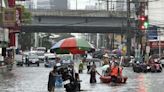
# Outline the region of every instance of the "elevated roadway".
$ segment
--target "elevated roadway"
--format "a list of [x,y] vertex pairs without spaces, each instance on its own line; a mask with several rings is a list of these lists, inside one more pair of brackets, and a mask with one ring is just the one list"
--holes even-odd
[[22,31],[27,32],[43,32],[62,33],[102,33],[126,33],[127,24],[127,20],[126,15],[127,17],[127,12],[125,11],[106,11],[88,10],[46,10],[42,9],[40,10],[36,9],[38,10],[30,10],[30,11],[32,14],[32,23],[30,24],[26,24],[22,25]]

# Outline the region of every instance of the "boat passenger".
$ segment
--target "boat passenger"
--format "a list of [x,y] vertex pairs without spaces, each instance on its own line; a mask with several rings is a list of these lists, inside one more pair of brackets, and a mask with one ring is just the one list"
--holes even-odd
[[122,68],[118,66],[120,65],[117,63],[116,62],[113,66],[112,68],[111,66],[111,72],[110,73],[112,80],[112,82],[116,83],[121,77],[122,79]]

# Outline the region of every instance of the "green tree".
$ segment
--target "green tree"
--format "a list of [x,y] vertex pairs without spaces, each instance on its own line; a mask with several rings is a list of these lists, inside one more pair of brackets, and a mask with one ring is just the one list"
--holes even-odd
[[32,33],[20,33],[19,36],[18,41],[21,46],[21,48],[23,51],[26,50],[31,50],[29,49],[33,46],[34,42],[34,34]]
[[48,40],[51,38],[48,38],[52,35],[49,33],[44,34],[47,36],[45,36],[42,38],[41,38],[39,42],[43,43],[41,45],[42,47],[51,48],[52,45],[50,41]]
[[29,12],[31,11],[29,11],[22,5],[16,5],[17,7],[21,7],[22,9],[21,17],[21,21],[23,24],[27,24],[31,23],[32,19],[32,14]]
[[24,9],[22,13],[22,21],[24,24],[28,24],[32,22],[32,16],[30,12],[26,9]]

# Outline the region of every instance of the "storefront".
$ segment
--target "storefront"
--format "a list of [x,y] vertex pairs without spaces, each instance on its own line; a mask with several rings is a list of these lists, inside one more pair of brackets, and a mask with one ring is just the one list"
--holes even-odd
[[149,41],[149,45],[151,49],[150,50],[150,55],[155,54],[159,54],[159,52],[162,56],[164,53],[164,41]]

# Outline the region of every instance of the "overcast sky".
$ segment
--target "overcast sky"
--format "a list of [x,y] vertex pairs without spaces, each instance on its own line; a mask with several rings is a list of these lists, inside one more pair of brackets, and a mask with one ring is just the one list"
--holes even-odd
[[158,0],[160,1],[150,2],[149,5],[149,16],[150,22],[154,23],[152,24],[157,24],[164,27],[164,17],[163,19],[164,11],[164,0]]
[[[95,1],[97,1],[97,0],[68,0],[70,5],[71,10],[72,9],[76,9],[76,1],[77,1],[77,8],[80,9],[85,9],[85,6],[88,5],[95,5]],[[37,1],[40,2],[45,2],[45,1],[49,2],[49,0],[38,0],[33,0],[36,5],[37,3]]]

